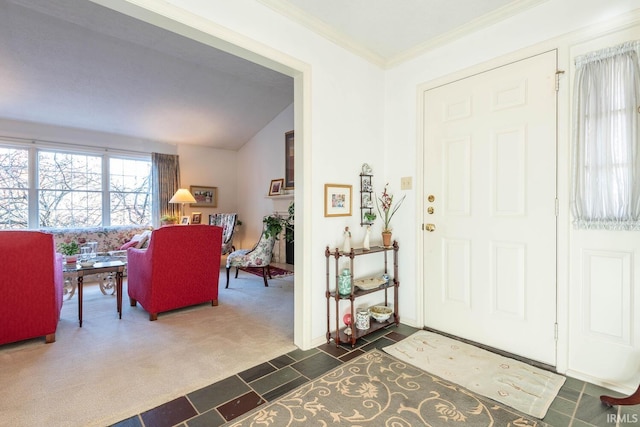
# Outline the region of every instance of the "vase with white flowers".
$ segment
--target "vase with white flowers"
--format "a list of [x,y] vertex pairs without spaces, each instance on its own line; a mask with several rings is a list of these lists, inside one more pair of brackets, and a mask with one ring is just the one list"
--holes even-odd
[[380,197],[376,199],[376,207],[380,216],[383,220],[383,228],[382,232],[383,242],[383,246],[387,247],[391,246],[391,236],[392,230],[390,224],[392,218],[405,199],[406,195],[401,198],[394,206],[393,202],[394,196],[389,193],[387,189],[389,184],[387,182]]

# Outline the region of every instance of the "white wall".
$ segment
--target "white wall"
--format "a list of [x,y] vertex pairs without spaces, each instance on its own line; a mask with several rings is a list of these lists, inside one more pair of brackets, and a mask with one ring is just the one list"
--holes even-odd
[[0,119],[0,137],[11,137],[31,141],[40,141],[44,144],[51,143],[62,147],[66,144],[78,146],[107,147],[114,151],[121,150],[125,152],[147,153],[156,152],[168,154],[176,154],[177,149],[174,145],[115,134],[88,131],[79,129],[44,124],[4,119]]
[[180,160],[181,178],[181,186],[188,189],[192,186],[203,186],[216,187],[218,194],[217,207],[204,208],[185,206],[185,215],[189,215],[193,212],[202,212],[202,222],[208,223],[209,214],[216,213],[236,212],[238,204],[238,195],[237,174],[238,170],[237,153],[233,151],[185,144],[179,144],[177,152]]
[[[294,129],[294,105],[291,104],[238,151],[238,168],[237,172],[238,198],[238,211],[239,217],[243,222],[236,247],[249,248],[258,241],[262,230],[262,217],[277,211],[286,210],[291,199],[280,200],[268,197],[271,180],[284,178],[285,168],[285,133]],[[286,200],[283,207],[282,200]]]

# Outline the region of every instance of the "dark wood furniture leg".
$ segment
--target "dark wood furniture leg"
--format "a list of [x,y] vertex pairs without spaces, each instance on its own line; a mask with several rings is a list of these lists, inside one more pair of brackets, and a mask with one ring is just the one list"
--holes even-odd
[[78,303],[79,327],[82,327],[82,316],[83,306],[82,308],[83,300],[83,276],[79,274],[78,279]]
[[119,315],[120,320],[122,316],[122,302],[123,280],[123,273],[122,271],[118,271],[117,273],[116,271],[116,281],[117,303],[117,308]]
[[633,405],[640,404],[640,385],[635,392],[631,395],[627,397],[621,398],[616,398],[609,396],[601,395],[600,399],[602,403],[609,406],[620,405]]

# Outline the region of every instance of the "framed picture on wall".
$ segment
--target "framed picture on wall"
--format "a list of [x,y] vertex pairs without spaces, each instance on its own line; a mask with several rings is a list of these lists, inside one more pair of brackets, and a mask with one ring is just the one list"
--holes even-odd
[[201,220],[202,214],[201,212],[192,212],[191,217],[191,224],[201,224]]
[[190,191],[193,196],[196,200],[196,203],[191,203],[190,206],[193,207],[217,207],[217,200],[218,196],[217,191],[217,187],[195,186],[190,186]]
[[284,189],[294,189],[294,160],[295,156],[294,145],[294,130],[285,133],[285,168]]
[[324,215],[326,217],[349,216],[352,215],[352,185],[330,184],[325,184],[325,195],[324,200],[325,204]]

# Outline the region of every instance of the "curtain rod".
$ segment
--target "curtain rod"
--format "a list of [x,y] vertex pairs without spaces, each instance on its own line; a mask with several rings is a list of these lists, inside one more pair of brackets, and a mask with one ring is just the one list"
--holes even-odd
[[0,140],[5,140],[12,142],[35,144],[41,143],[42,144],[53,144],[86,149],[91,149],[98,150],[106,152],[121,153],[140,154],[151,155],[151,152],[139,151],[127,149],[113,149],[106,147],[86,145],[75,143],[64,142],[48,140],[30,138],[26,138],[10,136],[6,136],[0,135]]

